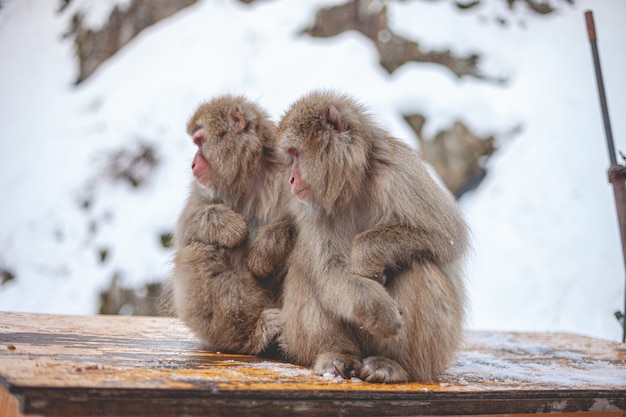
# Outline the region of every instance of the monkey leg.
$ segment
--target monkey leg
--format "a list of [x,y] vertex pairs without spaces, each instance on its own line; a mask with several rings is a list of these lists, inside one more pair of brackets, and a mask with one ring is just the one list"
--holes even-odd
[[402,375],[393,365],[376,357],[389,358],[405,370],[409,380],[433,381],[444,371],[461,340],[463,321],[462,302],[457,298],[450,282],[437,266],[429,262],[421,263],[416,261],[395,276],[388,288],[389,293],[403,310],[404,325],[397,336],[384,339],[366,335],[364,339],[368,349],[374,356],[365,359],[361,377],[365,379],[370,378],[377,382],[389,382],[401,380]]
[[[262,337],[266,337],[264,324],[257,324],[264,308],[272,306],[271,298],[257,283],[249,273],[233,266],[233,251],[195,242],[179,249],[175,255],[172,285],[176,314],[209,348],[240,353],[253,353],[246,350],[248,347],[262,349],[262,340],[255,344],[249,339],[258,334]],[[267,337],[271,337],[274,331],[269,328]]]
[[303,277],[294,277],[294,269],[290,270],[285,282],[282,312],[285,320],[284,329],[279,338],[280,347],[287,359],[297,364],[311,367],[320,375],[330,374],[349,378],[357,374],[361,366],[361,352],[353,326],[349,325],[335,316],[331,316],[329,312],[322,307],[314,296],[312,291]]

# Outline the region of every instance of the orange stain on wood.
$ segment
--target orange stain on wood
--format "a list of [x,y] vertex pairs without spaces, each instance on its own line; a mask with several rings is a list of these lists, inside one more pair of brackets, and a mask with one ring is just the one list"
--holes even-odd
[[[134,392],[148,397],[143,400],[153,402],[152,415],[177,411],[178,403],[193,415],[195,410],[188,402],[198,401],[197,412],[200,416],[206,406],[224,407],[224,414],[245,412],[246,400],[295,413],[301,409],[318,409],[319,415],[341,413],[341,404],[355,404],[363,415],[389,414],[390,408],[380,409],[381,404],[390,407],[394,404],[435,414],[450,413],[452,401],[467,414],[491,414],[504,410],[542,412],[596,412],[626,415],[626,346],[617,343],[568,334],[485,332],[470,332],[454,363],[440,381],[432,383],[372,384],[355,379],[325,378],[304,367],[245,355],[225,354],[205,350],[178,320],[170,318],[103,316],[88,317],[0,312],[0,386],[13,395],[25,395],[25,408],[32,412],[63,409],[64,392],[90,401],[75,401],[68,410],[82,410],[86,416],[116,409],[103,399],[111,396],[131,408]],[[223,403],[229,397],[242,398],[240,402]],[[406,416],[406,409],[398,410]]]

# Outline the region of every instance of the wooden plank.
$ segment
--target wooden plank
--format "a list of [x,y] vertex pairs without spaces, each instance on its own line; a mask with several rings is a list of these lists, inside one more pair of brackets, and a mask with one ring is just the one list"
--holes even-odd
[[70,316],[0,312],[0,384],[13,395],[23,396],[23,414],[136,416],[195,415],[211,416],[274,415],[324,416],[328,415],[367,416],[461,415],[595,412],[626,416],[626,347],[621,344],[568,334],[469,332],[464,347],[457,356],[456,362],[437,383],[379,384],[323,378],[302,367],[243,355],[230,355],[204,350],[180,322],[171,318],[103,316]]
[[[0,416],[5,417],[25,417],[20,411],[19,400],[4,389],[0,386]],[[29,416],[32,417],[37,417],[35,416]]]

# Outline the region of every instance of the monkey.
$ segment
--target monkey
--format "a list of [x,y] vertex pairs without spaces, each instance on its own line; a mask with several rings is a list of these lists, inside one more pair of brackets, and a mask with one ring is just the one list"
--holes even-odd
[[294,363],[311,367],[318,373],[382,383],[436,380],[452,358],[462,336],[466,300],[463,265],[469,246],[469,231],[460,209],[451,195],[437,185],[425,168],[418,152],[392,136],[376,124],[365,107],[348,95],[325,90],[311,92],[293,103],[283,115],[278,127],[279,147],[292,158],[289,179],[291,191],[298,203],[290,208],[298,233],[288,263],[288,271],[283,283],[282,311],[284,326],[279,338],[279,345],[286,359]]
[[[174,233],[175,251],[171,281],[171,299],[174,312],[199,338],[210,349],[247,354],[261,354],[268,351],[282,327],[278,303],[281,269],[294,241],[294,230],[286,212],[285,200],[290,189],[282,179],[288,166],[284,157],[277,150],[276,126],[263,109],[243,96],[223,95],[200,105],[187,123],[187,131],[197,148],[191,167],[194,177],[187,200],[177,222]],[[266,240],[257,242],[253,239],[261,229]]]

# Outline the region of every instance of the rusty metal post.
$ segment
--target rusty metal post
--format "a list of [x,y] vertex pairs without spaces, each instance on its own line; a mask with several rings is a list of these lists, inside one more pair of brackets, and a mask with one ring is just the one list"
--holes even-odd
[[[616,208],[620,230],[624,266],[626,272],[626,168],[617,163],[615,149],[608,111],[608,107],[606,98],[597,45],[597,39],[592,11],[585,11],[585,17],[588,36],[591,47],[599,96],[601,107],[607,144],[611,166],[608,171],[609,180],[613,186]],[[622,343],[626,343],[626,300],[626,289],[625,287],[624,306],[624,312],[619,311],[615,313],[622,326],[623,333],[622,338]]]

